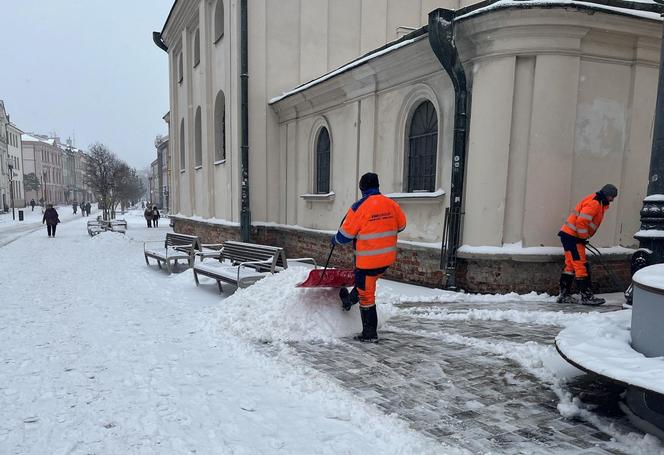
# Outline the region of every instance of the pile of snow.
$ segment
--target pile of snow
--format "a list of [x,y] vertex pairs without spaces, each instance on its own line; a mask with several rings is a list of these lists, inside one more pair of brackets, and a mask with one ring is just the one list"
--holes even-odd
[[[227,330],[240,336],[262,341],[314,341],[335,342],[340,338],[350,336],[362,331],[358,305],[354,305],[350,311],[342,311],[337,289],[323,288],[296,288],[297,284],[305,280],[309,272],[307,268],[295,266],[277,274],[269,276],[247,288],[238,290],[224,301],[218,310],[217,323],[222,330]],[[396,314],[396,310],[392,304],[378,304],[379,329],[383,322]]]
[[604,314],[592,321],[584,320],[570,325],[559,333],[556,339],[557,346],[565,356],[582,367],[601,375],[660,393],[664,393],[664,357],[648,358],[631,347],[631,309]]

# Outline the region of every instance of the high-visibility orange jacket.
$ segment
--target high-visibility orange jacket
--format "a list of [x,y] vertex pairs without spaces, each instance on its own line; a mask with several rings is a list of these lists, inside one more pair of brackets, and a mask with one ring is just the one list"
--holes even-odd
[[334,238],[335,243],[347,243],[353,240],[355,249],[355,267],[361,269],[374,269],[389,266],[395,262],[397,249],[397,234],[406,228],[406,217],[399,205],[389,198],[383,195],[376,189],[369,189],[363,193],[363,198],[353,204],[348,211],[342,224]]
[[601,197],[598,193],[594,193],[587,196],[578,203],[561,228],[561,231],[578,238],[583,239],[587,239],[593,236],[601,224],[605,213],[608,209],[610,205],[602,203]]

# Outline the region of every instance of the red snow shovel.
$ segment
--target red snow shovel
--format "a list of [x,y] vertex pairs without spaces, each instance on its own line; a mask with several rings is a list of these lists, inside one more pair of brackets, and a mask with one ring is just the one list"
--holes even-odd
[[346,269],[334,269],[328,270],[328,267],[330,259],[334,250],[335,244],[333,245],[327,259],[324,269],[316,269],[311,271],[305,281],[295,286],[301,288],[324,287],[337,288],[354,286],[354,271]]

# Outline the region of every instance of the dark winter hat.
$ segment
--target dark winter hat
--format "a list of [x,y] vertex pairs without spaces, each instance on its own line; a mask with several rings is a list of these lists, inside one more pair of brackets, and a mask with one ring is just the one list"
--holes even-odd
[[372,188],[379,188],[379,182],[378,175],[374,173],[369,172],[364,174],[361,178],[359,184],[359,188],[362,192]]
[[615,198],[618,194],[618,190],[617,187],[611,184],[605,184],[600,191],[606,196]]

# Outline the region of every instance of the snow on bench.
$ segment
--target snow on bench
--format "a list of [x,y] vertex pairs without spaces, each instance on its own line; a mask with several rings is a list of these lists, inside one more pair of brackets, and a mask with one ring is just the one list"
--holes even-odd
[[[199,263],[193,266],[194,277],[197,287],[199,283],[198,274],[213,278],[217,282],[220,292],[223,292],[222,282],[232,284],[240,288],[248,287],[266,276],[288,268],[288,262],[284,249],[279,247],[231,241],[226,241],[219,253],[218,258],[219,262]],[[296,260],[305,263],[315,263],[314,258],[300,258]]]
[[148,259],[150,257],[156,260],[160,269],[162,268],[161,264],[164,263],[169,273],[172,273],[171,263],[178,265],[179,260],[187,261],[189,267],[194,265],[195,252],[200,249],[200,243],[198,237],[183,234],[171,233],[167,233],[163,247],[152,247],[148,248],[147,243],[161,243],[161,241],[144,242],[144,253],[146,264],[150,265]]
[[102,232],[109,231],[115,232],[126,233],[127,227],[127,221],[123,219],[103,220],[99,217],[95,220],[91,220],[87,221],[87,230],[90,236],[94,236]]

